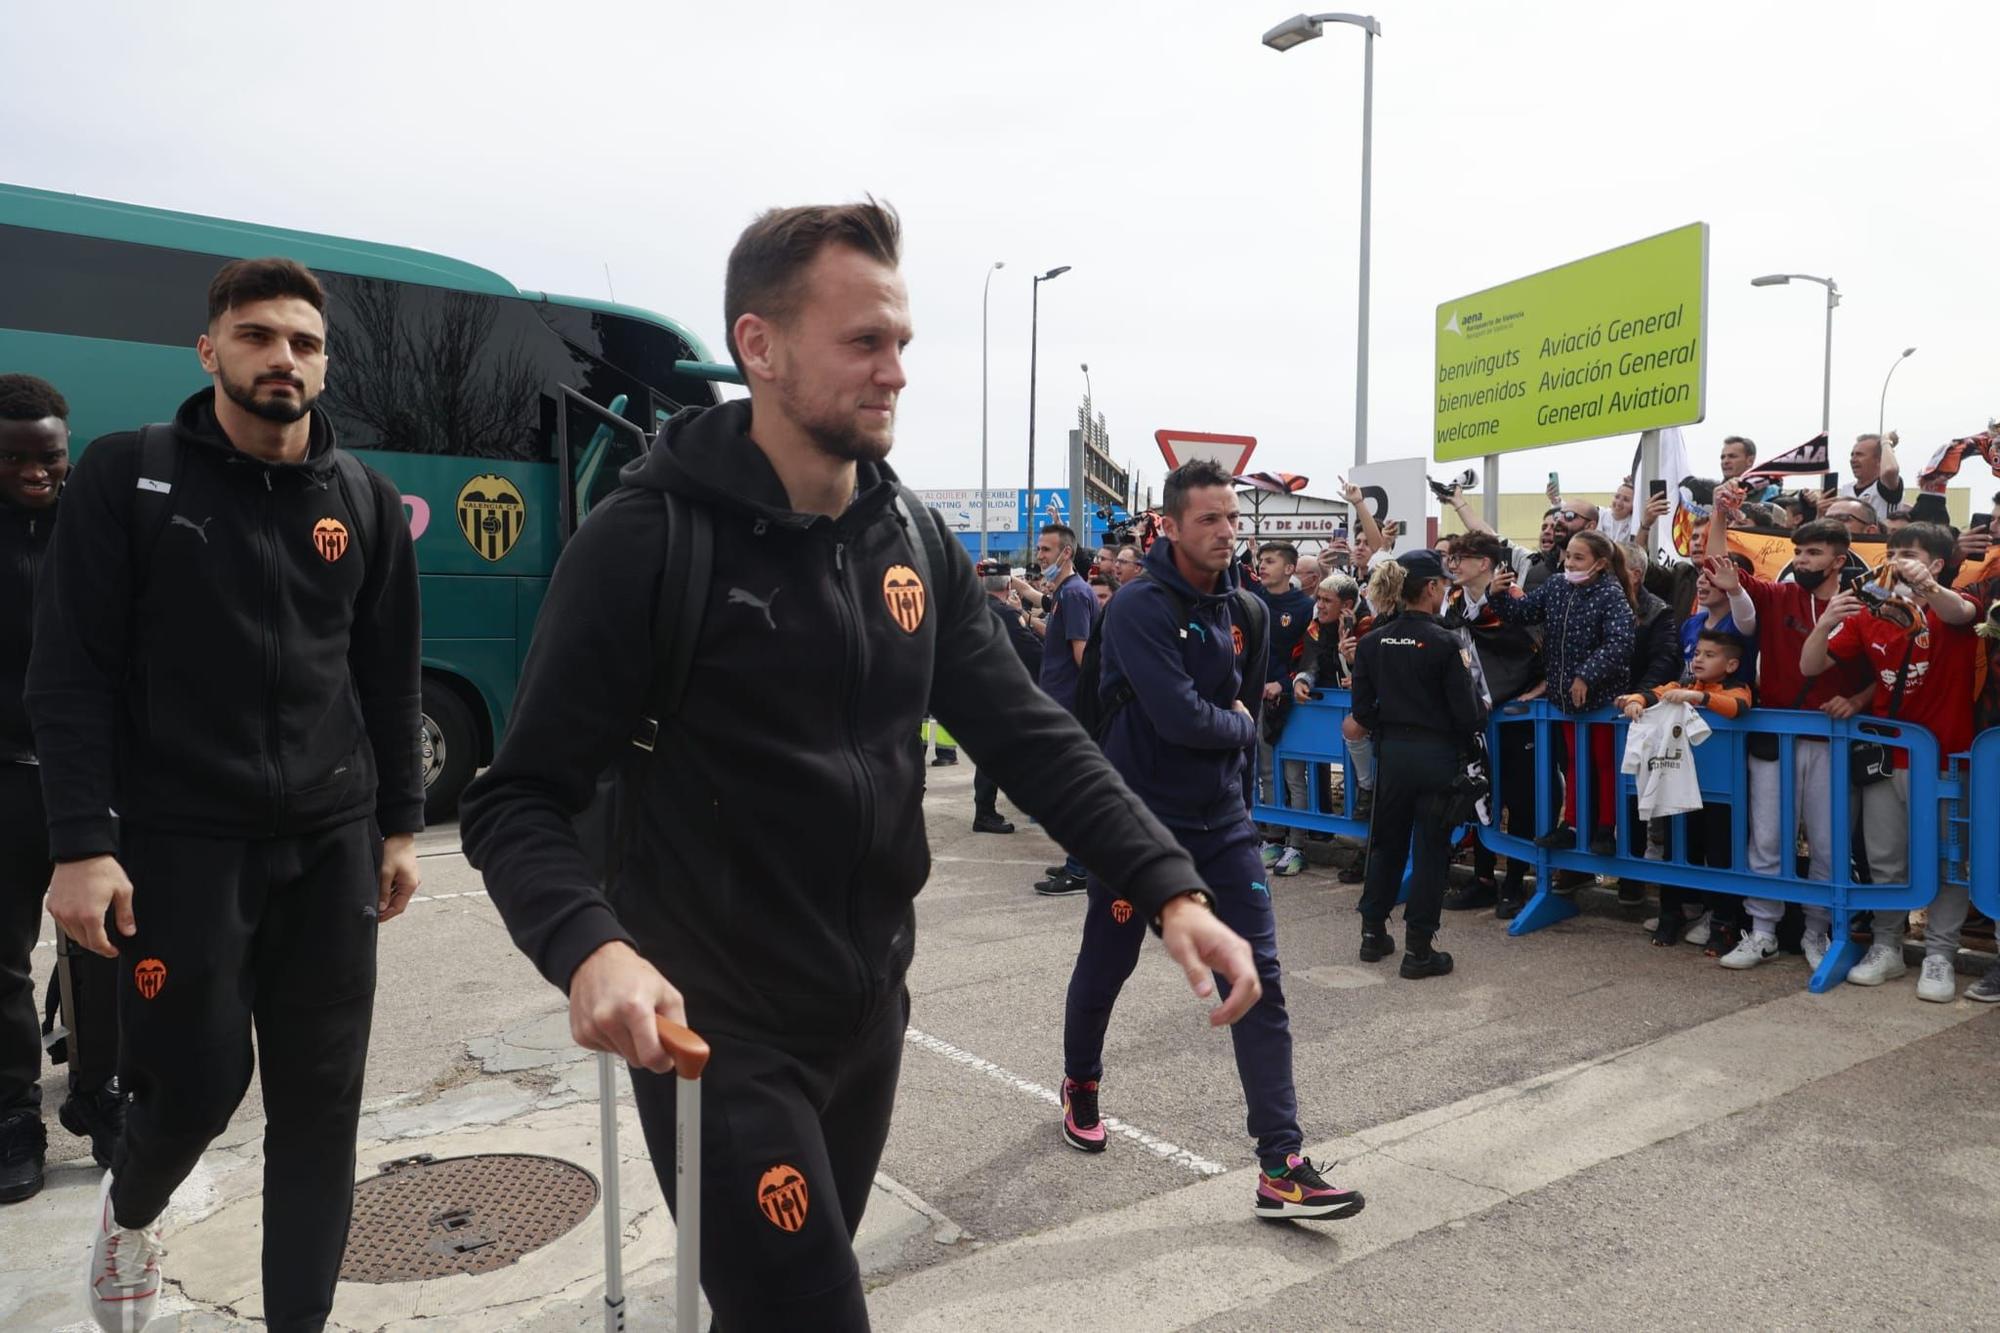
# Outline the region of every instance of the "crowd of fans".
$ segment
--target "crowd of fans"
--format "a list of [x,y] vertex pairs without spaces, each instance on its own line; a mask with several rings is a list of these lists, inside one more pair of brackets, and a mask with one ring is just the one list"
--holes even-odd
[[[1659,553],[1658,528],[1673,506],[1658,489],[1640,505],[1628,478],[1606,508],[1552,493],[1533,547],[1498,535],[1455,490],[1447,500],[1467,530],[1442,538],[1439,554],[1452,584],[1442,616],[1468,650],[1491,709],[1545,697],[1561,715],[1557,809],[1536,809],[1534,726],[1505,720],[1499,725],[1494,821],[1544,847],[1656,860],[1675,844],[1671,819],[1641,816],[1637,799],[1625,797],[1628,845],[1619,847],[1618,714],[1637,724],[1652,709],[1683,707],[1730,719],[1763,708],[1818,710],[1838,720],[1865,714],[1917,724],[1932,732],[1944,757],[1967,750],[1978,728],[2000,723],[2000,674],[1986,670],[2000,643],[2000,579],[1985,567],[2000,500],[1960,530],[1908,505],[1893,434],[1856,439],[1843,485],[1785,490],[1782,471],[1759,473],[1755,443],[1737,435],[1723,442],[1717,476],[1683,481],[1679,499],[1696,517],[1685,557]],[[1359,526],[1308,555],[1283,540],[1244,547],[1237,574],[1268,606],[1271,656],[1256,764],[1259,803],[1371,816],[1376,764],[1373,740],[1350,716],[1346,723],[1348,806],[1331,772],[1273,756],[1291,705],[1348,685],[1360,639],[1397,612],[1404,568],[1353,487],[1345,487]],[[1833,847],[1832,772],[1828,743],[1800,737],[1791,747],[1803,874],[1829,881],[1837,855],[1847,857],[1857,882],[1898,883],[1910,879],[1907,752],[1857,747],[1850,765],[1852,847]],[[1831,945],[1826,909],[1666,887],[1648,927],[1655,946],[1693,943],[1728,969],[1747,969],[1794,949],[1816,967]],[[1752,740],[1747,802],[1687,811],[1682,845],[1691,864],[1730,868],[1735,820],[1744,818],[1748,870],[1778,875],[1781,784],[1776,737]],[[1964,886],[1945,884],[1926,913],[1919,997],[1944,1002],[1957,996],[1952,965],[1968,910]],[[1526,862],[1497,856],[1473,839],[1471,881],[1448,895],[1446,907],[1513,917],[1528,898]],[[1870,947],[1847,980],[1877,986],[1905,974],[1903,913],[1874,912]],[[1136,545],[1101,547],[1083,573],[1101,603],[1140,573],[1145,553]],[[1040,570],[987,583],[1034,626],[1051,596]],[[1278,877],[1304,869],[1305,829],[1267,826],[1263,862]],[[1790,540],[1790,559],[1776,574],[1727,546],[1732,528]],[[1966,991],[1969,998],[2000,1001],[2000,965]],[[1653,886],[1620,880],[1621,902],[1646,902]],[[1589,747],[1588,782],[1577,781],[1578,746]],[[1589,876],[1569,874],[1553,887],[1568,893]],[[1359,863],[1338,872],[1345,883],[1364,878]]]

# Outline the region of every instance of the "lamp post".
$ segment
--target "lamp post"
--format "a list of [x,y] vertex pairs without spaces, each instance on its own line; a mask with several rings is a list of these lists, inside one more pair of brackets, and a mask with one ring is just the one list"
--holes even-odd
[[1326,22],[1354,25],[1364,30],[1364,91],[1362,129],[1357,359],[1355,409],[1355,463],[1367,462],[1371,206],[1373,42],[1381,33],[1380,24],[1373,16],[1340,13],[1297,15],[1265,32],[1262,43],[1281,53],[1321,36]]
[[1039,286],[1069,271],[1071,266],[1064,265],[1053,268],[1045,273],[1034,277],[1032,285],[1031,316],[1031,349],[1030,416],[1028,438],[1027,490],[1023,502],[1026,528],[1033,528],[1032,513],[1026,508],[1033,505],[1034,495],[1036,381],[1037,370]]
[[[1830,400],[1831,378],[1832,324],[1833,311],[1841,301],[1836,282],[1832,279],[1802,274],[1768,274],[1751,279],[1751,285],[1761,287],[1765,286],[1786,285],[1795,280],[1823,285],[1827,291],[1822,409],[1822,432],[1828,436],[1829,461],[1832,456],[1832,442],[1830,434]],[[1834,490],[1837,484],[1837,475],[1829,470],[1823,477],[1825,490]]]
[[988,484],[988,313],[992,273],[1005,267],[1005,261],[995,261],[986,273],[982,297],[982,415],[981,444],[980,559],[986,561],[989,551],[989,521],[988,514],[990,498]]
[[1878,438],[1884,434],[1884,425],[1886,418],[1886,395],[1890,380],[1900,364],[1917,350],[1915,347],[1908,347],[1893,361],[1885,378],[1880,401],[1878,405]]

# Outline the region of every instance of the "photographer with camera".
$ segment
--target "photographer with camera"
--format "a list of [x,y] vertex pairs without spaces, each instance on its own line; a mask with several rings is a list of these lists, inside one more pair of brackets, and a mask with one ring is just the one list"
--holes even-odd
[[[1974,628],[1987,609],[1938,581],[1954,546],[1950,531],[1933,524],[1913,523],[1889,539],[1887,559],[1872,583],[1842,592],[1829,603],[1802,648],[1799,669],[1814,675],[1839,662],[1862,662],[1879,681],[1869,708],[1874,716],[1913,722],[1936,736],[1940,761],[1970,748],[1973,738],[1971,702],[1979,641]],[[1904,882],[1909,878],[1909,782],[1907,752],[1893,750],[1895,768],[1875,781],[1860,773],[1861,821],[1872,879],[1877,885]],[[1942,882],[1927,915],[1924,961],[1917,989],[1919,999],[1949,1004],[1957,995],[1953,964],[1969,903],[1965,885]],[[1846,980],[1870,987],[1906,974],[1902,945],[1907,914],[1878,910],[1874,915],[1874,943]]]

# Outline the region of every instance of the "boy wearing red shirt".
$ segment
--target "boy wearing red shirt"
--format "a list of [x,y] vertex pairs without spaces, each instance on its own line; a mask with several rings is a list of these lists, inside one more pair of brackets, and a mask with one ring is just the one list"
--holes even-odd
[[[1978,640],[1973,628],[1984,608],[1937,581],[1955,545],[1949,531],[1934,524],[1912,523],[1889,537],[1886,582],[1893,600],[1863,615],[1864,602],[1852,591],[1841,593],[1827,608],[1803,647],[1800,668],[1810,674],[1839,661],[1863,661],[1876,678],[1871,713],[1923,726],[1937,737],[1940,759],[1969,748],[1973,739],[1972,694]],[[1872,876],[1877,884],[1908,881],[1909,807],[1907,753],[1894,750],[1896,770],[1890,778],[1861,787],[1862,824]],[[1966,887],[1942,882],[1930,907],[1925,935],[1926,953],[1917,991],[1920,999],[1948,1003],[1956,998],[1953,964],[1968,906]],[[1906,973],[1902,947],[1907,914],[1876,911],[1873,946],[1846,978],[1857,985],[1877,985]]]
[[[1826,607],[1834,601],[1850,542],[1848,530],[1839,521],[1817,520],[1795,529],[1792,576],[1782,583],[1741,575],[1732,561],[1722,560],[1709,572],[1714,585],[1732,593],[1739,584],[1755,606],[1760,650],[1760,707],[1819,710],[1837,719],[1851,718],[1866,707],[1872,685],[1862,665],[1845,661],[1817,674],[1800,671],[1802,647]],[[1832,829],[1831,765],[1826,742],[1801,738],[1794,742],[1794,780],[1798,825],[1805,831],[1809,850],[1809,874],[1815,880],[1830,881],[1835,851]],[[1776,753],[1761,758],[1753,751],[1748,763],[1750,790],[1746,850],[1749,869],[1759,875],[1779,875],[1781,778]],[[1817,969],[1829,946],[1830,910],[1806,904],[1802,948],[1810,967]],[[1740,504],[1740,490],[1732,485],[1718,488],[1707,550],[1726,551],[1726,516]],[[1744,905],[1752,919],[1752,933],[1774,937],[1784,904],[1750,895]]]

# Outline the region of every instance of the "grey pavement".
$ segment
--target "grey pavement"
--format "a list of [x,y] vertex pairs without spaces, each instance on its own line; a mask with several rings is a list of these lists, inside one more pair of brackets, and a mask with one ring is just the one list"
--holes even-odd
[[[1063,997],[1085,904],[1028,892],[1056,849],[1030,825],[1009,837],[970,834],[970,768],[937,769],[926,810],[936,865],[920,905],[913,1011],[895,1122],[859,1248],[880,1329],[1477,1327],[1998,1326],[2000,1119],[1990,1095],[2000,1027],[1982,1006],[1920,1004],[1912,981],[1811,997],[1798,958],[1728,974],[1691,947],[1648,948],[1639,910],[1586,890],[1583,916],[1517,940],[1485,913],[1446,922],[1457,973],[1415,984],[1355,959],[1357,892],[1322,867],[1274,883],[1307,1149],[1370,1195],[1368,1210],[1342,1224],[1260,1223],[1248,1211],[1255,1171],[1227,1035],[1211,1030],[1175,968],[1151,946],[1122,998],[1109,1038],[1103,1107],[1121,1128],[1104,1156],[1075,1154],[1056,1133]],[[540,1152],[598,1170],[594,1065],[568,1042],[560,999],[517,954],[446,829],[425,836],[426,894],[385,929],[360,1172],[409,1153]],[[564,1238],[493,1274],[396,1285],[343,1284],[334,1311],[339,1329],[600,1328],[600,1222],[596,1214]],[[256,1327],[260,1104],[254,1092],[165,1218],[172,1311],[159,1328]],[[57,1166],[42,1197],[0,1211],[0,1328],[76,1328],[83,1247],[98,1174],[66,1134],[51,1128]],[[630,1328],[671,1328],[673,1235],[627,1099],[620,1122]]]

